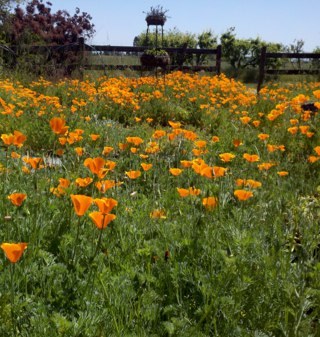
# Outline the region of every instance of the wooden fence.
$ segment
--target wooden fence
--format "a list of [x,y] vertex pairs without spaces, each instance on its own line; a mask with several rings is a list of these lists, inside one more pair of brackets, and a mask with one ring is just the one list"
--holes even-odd
[[[95,45],[85,44],[82,38],[76,43],[59,46],[46,45],[46,46],[39,45],[25,46],[0,46],[2,54],[5,52],[11,54],[11,62],[14,66],[17,65],[17,57],[23,53],[30,53],[30,55],[48,55],[44,58],[48,61],[53,53],[63,53],[72,51],[77,57],[77,61],[72,64],[73,69],[77,68],[82,72],[85,70],[99,70],[103,71],[112,70],[122,70],[128,68],[139,71],[150,70],[150,67],[144,67],[139,64],[134,65],[126,64],[121,64],[111,65],[104,62],[101,64],[86,63],[89,59],[93,61],[94,57],[86,57],[89,55],[112,53],[118,54],[137,55],[142,54],[149,47],[117,46]],[[215,66],[209,66],[204,64],[192,65],[186,65],[182,62],[179,64],[171,64],[167,66],[167,71],[176,70],[185,70],[198,71],[202,70],[215,73],[220,75],[221,69],[221,46],[219,46],[215,49],[180,48],[160,48],[166,51],[172,56],[178,56],[182,61],[190,55],[215,55]]]
[[279,58],[284,59],[282,58],[289,59],[299,59],[297,60],[306,59],[320,59],[320,53],[285,53],[267,52],[267,47],[262,47],[261,50],[260,57],[259,74],[257,88],[257,92],[259,93],[265,78],[265,74],[278,75],[282,75],[287,74],[285,75],[306,74],[315,75],[320,74],[320,66],[316,69],[266,69],[267,59],[275,59]]
[[[133,70],[142,71],[146,68],[138,64],[134,65],[124,64],[111,65],[106,63],[100,64],[92,64],[86,63],[88,54],[103,54],[107,53],[124,54],[128,55],[133,54],[138,55],[143,53],[149,47],[117,46],[93,45],[85,44],[84,39],[80,38],[77,43],[59,46],[8,46],[0,45],[0,52],[3,53],[11,54],[13,59],[13,64],[16,64],[15,60],[21,51],[34,54],[47,54],[49,60],[52,53],[60,53],[71,51],[77,55],[77,59],[76,63],[72,64],[72,69],[79,69],[81,75],[86,70],[100,70],[104,71],[113,70],[122,70],[128,68]],[[267,48],[263,47],[260,54],[259,75],[258,74],[257,92],[259,93],[264,81],[266,74],[276,75],[307,74],[316,75],[320,73],[320,53],[283,53],[267,52]],[[221,73],[221,60],[222,58],[221,45],[214,49],[180,48],[162,48],[171,55],[179,55],[182,61],[190,55],[215,55],[215,66],[201,65],[186,65],[182,62],[179,64],[172,64],[167,67],[167,71],[176,70],[184,70],[197,71],[202,70],[219,74]],[[279,59],[318,59],[319,61],[316,68],[310,69],[271,69],[267,67],[268,59]]]

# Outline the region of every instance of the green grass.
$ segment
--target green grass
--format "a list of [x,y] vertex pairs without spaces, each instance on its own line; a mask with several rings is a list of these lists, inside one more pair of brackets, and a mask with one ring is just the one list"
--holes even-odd
[[[309,155],[318,156],[315,148],[320,145],[318,129],[319,115],[308,118],[292,104],[299,93],[315,100],[314,90],[319,90],[319,83],[302,83],[286,87],[286,91],[280,86],[269,89],[259,100],[242,84],[223,77],[218,78],[177,73],[162,78],[103,78],[84,82],[66,80],[53,84],[41,80],[23,86],[13,81],[1,82],[0,91],[3,102],[0,114],[0,135],[19,130],[27,136],[23,146],[6,145],[3,136],[0,151],[1,173],[0,242],[27,242],[28,246],[19,262],[11,264],[2,253],[0,264],[0,336],[242,336],[319,336],[320,304],[320,262],[319,258],[320,228],[320,198],[319,162],[308,162]],[[88,214],[98,208],[93,204],[83,217],[77,216],[71,200],[71,194],[113,198],[119,203],[111,212],[117,216],[104,230],[97,229]],[[84,159],[97,157],[115,162],[116,166],[101,179],[84,165]],[[225,176],[209,178],[192,168],[184,168],[181,161],[186,160],[200,165],[200,157],[210,170],[215,166],[227,168]],[[54,157],[57,164],[34,170],[20,158],[11,158],[12,151],[24,156],[47,158]],[[63,117],[69,129],[69,135],[54,134],[49,124],[52,117]],[[292,119],[298,119],[298,126],[307,126],[314,133],[310,138],[299,131],[295,136],[288,132]],[[120,183],[103,194],[94,185],[103,178]],[[82,138],[62,146],[58,138],[67,137],[77,129],[83,129]],[[27,193],[27,198],[18,208],[7,199],[14,192]],[[240,187],[236,185],[236,179],[252,179],[263,184],[260,188]],[[252,191],[253,197],[244,201],[237,200],[233,191],[242,188]],[[218,206],[210,211],[204,207],[202,199],[210,196],[218,198]],[[200,195],[179,196],[177,188],[200,188]],[[51,189],[58,187],[60,178],[68,179],[70,183],[59,197]],[[202,148],[191,139],[192,134],[207,142],[199,156],[193,151]],[[76,186],[77,177],[90,177],[94,181],[86,187]],[[223,163],[218,154],[233,152],[236,156],[231,162]],[[247,162],[242,155],[246,153],[259,155],[260,161],[256,163]],[[285,151],[268,152],[266,144],[285,145]],[[271,111],[281,111],[281,104],[287,104],[282,113],[272,122],[268,117]],[[268,170],[259,170],[256,165],[270,161],[276,164]],[[141,170],[141,176],[133,180],[125,173],[131,170]],[[126,137],[141,137],[143,144],[134,146]],[[183,168],[182,175],[174,176],[168,172],[170,168]],[[152,169],[144,172],[141,167],[142,162],[153,164]],[[155,218],[149,215],[155,210],[163,211],[163,217]],[[263,132],[269,135],[268,141],[261,141],[257,136]],[[181,128],[174,129],[168,121],[182,122]],[[167,134],[160,139],[155,136],[155,130],[162,130]],[[75,151],[76,146],[84,148],[84,155],[79,157]],[[247,115],[253,119],[245,125],[239,118]],[[105,146],[114,147],[108,155],[101,154]],[[159,146],[159,151],[150,151],[150,141]],[[242,144],[236,148],[233,144],[234,139],[240,139]],[[280,177],[277,171],[288,171],[288,176]],[[97,134],[101,137],[93,142],[90,134]],[[57,149],[64,149],[64,154],[56,156]],[[212,136],[219,136],[220,142],[213,142]],[[253,120],[259,121],[260,125],[254,127]],[[123,150],[119,143],[129,145]],[[170,133],[177,136],[169,141]]]

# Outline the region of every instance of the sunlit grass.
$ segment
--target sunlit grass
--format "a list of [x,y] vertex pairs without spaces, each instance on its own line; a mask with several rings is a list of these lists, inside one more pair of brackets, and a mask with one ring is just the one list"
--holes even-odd
[[0,82],[0,164],[1,214],[0,242],[4,244],[0,267],[0,335],[18,336],[315,336],[319,335],[320,237],[320,185],[319,168],[320,162],[319,113],[302,110],[301,104],[311,101],[320,108],[320,83],[299,83],[266,87],[256,96],[254,90],[224,76],[216,77],[185,74],[178,72],[162,78],[100,78],[95,81],[64,80],[54,84],[43,79],[24,85],[7,79]]

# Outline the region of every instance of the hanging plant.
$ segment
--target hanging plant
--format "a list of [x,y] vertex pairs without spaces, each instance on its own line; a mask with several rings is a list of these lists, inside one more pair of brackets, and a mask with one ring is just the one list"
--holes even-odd
[[167,19],[167,15],[165,14],[169,11],[168,10],[164,10],[163,7],[158,5],[157,7],[151,7],[149,11],[148,12],[144,12],[146,15],[146,21],[148,25],[159,25],[163,26],[165,23]]
[[161,67],[163,68],[170,64],[170,57],[168,53],[164,50],[160,49],[148,49],[150,50],[146,50],[142,55],[141,54],[140,61],[143,66],[152,67]]

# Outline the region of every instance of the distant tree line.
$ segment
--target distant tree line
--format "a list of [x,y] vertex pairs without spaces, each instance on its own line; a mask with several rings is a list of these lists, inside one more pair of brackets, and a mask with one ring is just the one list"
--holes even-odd
[[[80,36],[88,40],[94,36],[95,31],[91,16],[87,12],[82,12],[77,7],[73,16],[64,10],[52,11],[52,4],[43,0],[0,0],[0,45],[15,45],[16,54],[2,53],[2,58],[11,58],[12,64],[17,64],[33,71],[41,72],[40,65],[51,65],[54,70],[61,67],[65,75],[72,70],[72,65],[77,63],[77,54],[65,46],[77,43]],[[235,28],[231,27],[219,36],[215,35],[212,30],[205,30],[200,35],[187,32],[182,32],[177,28],[166,30],[162,40],[161,33],[158,37],[158,46],[181,48],[216,48],[219,43],[222,47],[223,60],[228,63],[235,74],[243,69],[249,69],[257,67],[259,63],[260,50],[265,45],[270,52],[293,52],[298,53],[303,52],[304,40],[296,40],[288,46],[278,43],[265,42],[259,38],[240,39],[236,35]],[[206,55],[199,55],[193,56],[189,54],[177,53],[172,56],[172,63],[181,65],[186,63],[200,65],[209,62]],[[153,30],[148,34],[144,31],[134,38],[133,46],[145,46],[149,48],[155,48],[156,44],[155,31]],[[46,46],[51,45],[62,46],[57,52],[48,49],[48,53],[44,55],[37,53],[31,55],[28,50],[23,51],[23,46],[33,44]],[[279,59],[268,59],[267,68],[278,68],[283,61]],[[316,67],[320,66],[318,59],[309,63]],[[296,62],[297,67],[301,67],[302,60],[294,61],[290,62]],[[313,51],[320,52],[320,46]],[[10,60],[6,60],[7,64],[11,65]]]
[[[205,31],[198,35],[190,33],[183,33],[176,28],[167,30],[163,37],[163,47],[190,48],[216,48],[218,44],[221,44],[223,58],[230,66],[234,70],[234,74],[243,69],[256,68],[259,64],[261,48],[266,45],[268,52],[282,52],[303,53],[304,40],[294,40],[292,44],[286,46],[280,43],[266,42],[259,38],[239,39],[236,35],[235,28],[231,27],[221,34],[220,38],[210,30]],[[133,43],[134,46],[145,46],[149,48],[155,48],[155,30],[148,33],[144,31],[134,38]],[[279,59],[267,59],[267,68],[278,68],[283,61]],[[204,64],[207,60],[204,55],[197,55],[196,64]],[[186,56],[183,62],[190,62],[194,61],[191,56]],[[320,46],[313,51],[314,52],[320,52]],[[313,66],[319,66],[315,63],[320,61],[314,61]],[[301,61],[297,61],[299,68]],[[291,62],[296,62],[292,60]]]

